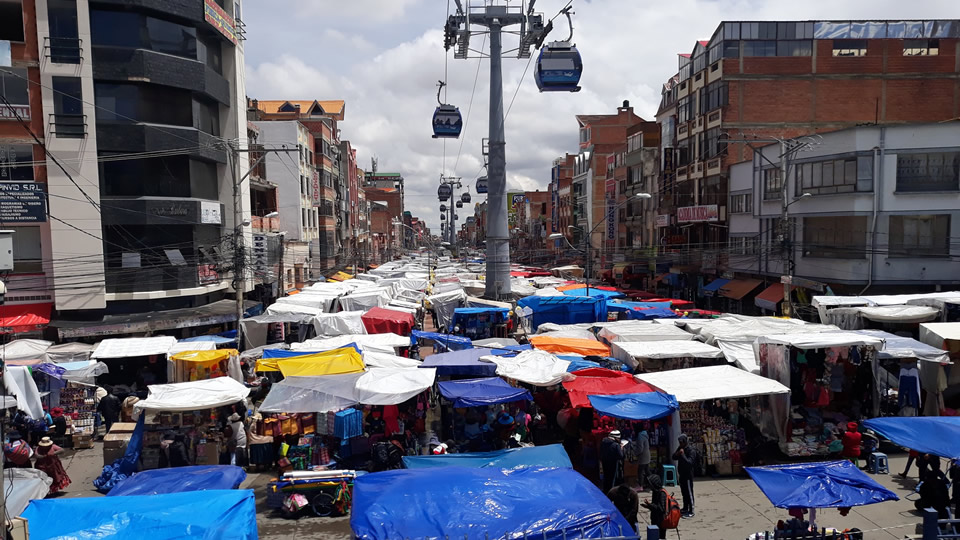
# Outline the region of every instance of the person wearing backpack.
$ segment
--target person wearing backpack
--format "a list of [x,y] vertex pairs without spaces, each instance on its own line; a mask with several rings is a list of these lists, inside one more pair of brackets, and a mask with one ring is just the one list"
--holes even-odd
[[[668,498],[672,499],[666,491],[662,488],[662,482],[660,477],[656,474],[652,474],[646,479],[651,489],[651,497],[649,500],[645,499],[640,505],[650,511],[650,523],[658,527],[660,539],[665,539],[668,528],[664,526],[670,523],[665,523],[667,514]],[[676,507],[676,501],[674,500],[674,504]]]
[[689,445],[687,435],[681,433],[678,437],[679,447],[673,455],[673,459],[677,462],[677,475],[681,490],[683,502],[683,506],[681,512],[682,517],[691,519],[694,515],[694,501],[693,484],[694,470],[697,462],[697,458],[695,449]]

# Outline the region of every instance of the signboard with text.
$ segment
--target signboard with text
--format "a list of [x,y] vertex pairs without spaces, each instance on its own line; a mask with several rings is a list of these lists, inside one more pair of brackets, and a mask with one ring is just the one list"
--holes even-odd
[[616,209],[617,204],[615,199],[609,198],[607,201],[607,217],[606,215],[607,222],[606,226],[607,232],[607,240],[612,241],[616,239],[617,228]]
[[215,265],[209,264],[198,265],[198,278],[200,285],[216,284],[220,282],[220,278]]
[[679,223],[698,222],[714,222],[719,221],[719,216],[718,205],[702,205],[698,206],[681,207],[677,208],[677,220]]
[[669,214],[660,214],[656,216],[656,227],[660,228],[669,226]]
[[315,169],[312,174],[311,183],[311,194],[312,205],[315,207],[320,207],[322,204],[322,196],[320,186],[320,171],[317,169]]
[[238,43],[236,31],[236,24],[234,18],[228,14],[213,0],[205,0],[204,5],[204,19],[235,45]]
[[47,221],[47,214],[45,184],[33,182],[0,182],[0,222],[13,223],[41,223]]

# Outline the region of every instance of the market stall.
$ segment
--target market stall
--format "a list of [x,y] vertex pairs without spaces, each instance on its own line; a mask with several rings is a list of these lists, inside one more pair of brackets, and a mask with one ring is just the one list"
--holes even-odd
[[[948,398],[955,398],[960,389],[960,369],[945,370],[942,366],[938,367],[926,362],[921,362],[919,367],[922,387],[935,399],[927,399],[922,409],[924,415],[931,416],[939,415],[944,408],[944,400]],[[942,323],[924,323],[919,325],[919,341],[948,352],[950,360],[956,363],[960,358],[960,322],[946,322]]]
[[674,325],[665,324],[643,321],[624,321],[622,322],[605,324],[598,332],[597,336],[606,343],[621,342],[662,341],[689,341],[695,339],[694,335]]
[[317,336],[329,336],[331,337],[343,334],[365,334],[367,332],[362,319],[365,311],[360,310],[356,311],[343,311],[335,313],[323,313],[318,315],[313,318],[313,324],[315,328]]
[[167,380],[173,382],[186,382],[228,376],[242,383],[243,379],[239,358],[239,352],[235,349],[219,349],[210,351],[185,351],[168,356],[168,367]]
[[327,338],[315,338],[291,345],[291,351],[326,351],[347,346],[356,346],[360,351],[375,350],[380,352],[399,353],[411,346],[410,337],[387,332],[375,334],[345,334]]
[[532,401],[532,396],[527,389],[513,387],[502,379],[497,377],[469,379],[451,381],[441,381],[437,384],[441,395],[452,402],[454,408],[477,407],[505,403],[510,403],[523,400]]
[[[949,352],[919,341],[880,330],[861,330],[857,332],[884,340],[884,348],[879,351],[874,366],[876,404],[872,411],[873,416],[900,415],[903,407],[909,404],[908,398],[912,395],[907,389],[917,389],[917,383],[910,377],[918,373],[921,392],[915,396],[921,401],[921,407],[916,407],[918,413],[922,409],[930,413],[946,412],[943,403],[942,392],[946,389],[944,385],[951,362]],[[904,396],[900,395],[901,386],[904,390]]]
[[91,355],[91,359],[100,360],[107,364],[110,372],[99,382],[115,385],[124,385],[143,390],[144,386],[156,383],[167,382],[167,366],[166,357],[169,350],[176,345],[177,339],[168,335],[142,338],[124,338],[106,339],[100,342]]
[[143,471],[120,481],[113,487],[107,495],[112,497],[119,496],[131,496],[154,495],[195,491],[226,490],[237,489],[246,478],[246,473],[241,467],[230,465],[201,465]]
[[607,303],[605,298],[600,298],[580,296],[530,296],[519,300],[517,304],[522,310],[522,315],[528,322],[531,331],[536,332],[539,326],[545,323],[570,324],[577,323],[591,323],[607,320]]
[[455,308],[452,323],[453,332],[471,339],[484,339],[499,336],[505,337],[508,332],[510,308],[506,307],[484,306],[486,307],[471,307]]
[[610,356],[611,352],[610,347],[595,340],[560,337],[555,337],[550,333],[530,336],[529,341],[533,346],[536,349],[557,354],[569,353],[587,356],[596,356],[605,357]]
[[864,421],[864,427],[873,430],[887,438],[894,443],[921,453],[926,453],[952,460],[960,459],[960,417],[895,417],[873,418]]
[[523,383],[541,387],[555,385],[570,377],[567,373],[570,361],[561,359],[547,352],[535,350],[520,351],[516,356],[498,356],[494,355],[481,357],[479,361],[492,363],[497,365],[496,374],[504,378],[518,381]]
[[524,447],[487,452],[474,452],[421,456],[403,456],[403,464],[408,469],[415,469],[445,467],[460,467],[481,468],[490,467],[503,470],[511,470],[527,467],[558,467],[569,468],[573,467],[567,454],[562,445],[554,444],[552,445]]
[[259,372],[272,372],[279,371],[284,377],[299,376],[319,376],[363,372],[365,367],[361,353],[353,346],[348,346],[321,352],[303,351],[272,350],[264,351],[263,357],[257,362],[255,370]]
[[308,309],[304,311],[280,309],[268,314],[245,318],[240,321],[245,349],[261,347],[271,343],[283,342],[292,331],[292,336],[299,336],[301,328],[306,328],[310,324],[314,317],[321,315],[314,309]]
[[677,339],[670,341],[616,341],[611,344],[612,355],[637,372],[667,371],[676,369],[726,364],[722,351],[718,348],[698,341]]
[[411,331],[411,346],[416,348],[417,355],[419,355],[419,346],[429,343],[432,345],[434,353],[439,353],[473,348],[473,341],[466,337],[435,332],[429,332],[417,330]]
[[362,315],[361,319],[368,334],[392,333],[400,335],[409,335],[416,324],[415,318],[412,314],[388,308],[374,307]]
[[447,376],[490,377],[495,376],[497,367],[495,364],[480,361],[480,358],[494,354],[494,350],[486,348],[473,348],[431,355],[424,360],[420,368],[436,368],[438,376]]
[[565,380],[562,384],[568,393],[571,406],[575,408],[582,407],[591,407],[589,396],[594,395],[614,395],[650,392],[654,390],[650,385],[637,381],[632,374],[600,368],[590,368],[571,373],[576,377],[571,380]]

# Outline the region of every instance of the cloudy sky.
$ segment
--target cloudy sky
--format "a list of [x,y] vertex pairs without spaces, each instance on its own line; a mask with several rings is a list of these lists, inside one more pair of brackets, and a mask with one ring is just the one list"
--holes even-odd
[[[247,82],[248,96],[261,99],[345,99],[346,119],[341,124],[342,137],[353,142],[363,168],[369,168],[371,155],[378,158],[380,171],[402,172],[407,182],[406,207],[439,233],[436,187],[441,173],[463,177],[477,201],[473,183],[482,167],[481,140],[487,133],[489,63],[485,60],[455,60],[444,55],[442,29],[448,9],[448,0],[252,0],[245,3]],[[539,93],[534,82],[527,60],[504,58],[505,107],[516,97],[506,121],[508,187],[528,190],[546,189],[552,159],[577,150],[576,114],[609,114],[626,99],[643,118],[653,119],[659,101],[661,84],[677,71],[677,53],[689,53],[697,39],[709,39],[721,20],[914,19],[955,17],[955,0],[673,0],[574,0],[575,40],[585,63],[580,93]],[[447,67],[448,102],[459,106],[466,121],[460,140],[432,140],[431,121],[437,82]],[[566,4],[566,0],[538,0],[535,8],[550,17]],[[550,40],[566,37],[566,23],[560,18]],[[504,49],[516,47],[515,37],[504,35]],[[479,36],[471,45],[480,47]]]

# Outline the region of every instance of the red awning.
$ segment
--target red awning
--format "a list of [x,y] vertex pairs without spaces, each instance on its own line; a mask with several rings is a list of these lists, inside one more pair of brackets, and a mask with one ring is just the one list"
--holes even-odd
[[0,334],[27,332],[41,330],[49,324],[52,305],[51,303],[37,304],[7,305],[0,306]]
[[740,300],[762,284],[761,280],[749,279],[744,279],[740,280],[732,280],[720,287],[719,292],[721,296],[736,300]]
[[755,297],[755,306],[772,311],[777,311],[777,308],[780,302],[784,301],[784,285],[780,283],[774,283],[768,287]]
[[620,372],[602,368],[586,368],[572,373],[577,378],[561,383],[568,392],[572,407],[592,407],[587,396],[591,395],[618,395],[622,394],[651,392],[655,389],[646,383],[637,381],[630,373]]

